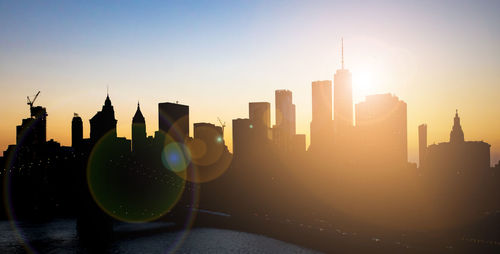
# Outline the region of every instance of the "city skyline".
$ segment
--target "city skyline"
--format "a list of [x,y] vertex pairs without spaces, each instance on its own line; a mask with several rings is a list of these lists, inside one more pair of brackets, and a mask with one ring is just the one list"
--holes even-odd
[[[380,137],[374,137],[379,141],[364,141],[370,143],[384,145],[396,152],[400,162],[416,163],[408,160],[407,113],[407,104],[392,93],[368,95],[363,101],[353,105],[354,119],[353,129],[340,131],[334,127],[333,120],[315,122],[321,126],[318,135],[324,135],[322,143],[318,147],[326,153],[335,154],[339,151],[330,145],[344,146],[352,142],[356,143],[358,138],[365,139],[364,134],[367,130],[371,133],[379,132]],[[135,150],[134,138],[140,142],[146,142],[146,138],[156,138],[159,132],[167,133],[175,139],[181,140],[196,137],[196,126],[209,125],[220,129],[220,141],[226,143],[223,129],[227,126],[219,117],[218,123],[206,122],[189,122],[189,105],[183,105],[178,102],[158,102],[159,127],[150,136],[146,131],[145,119],[140,109],[140,105],[138,101],[136,111],[130,124],[131,137],[120,137],[116,127],[118,120],[114,117],[115,112],[108,92],[102,109],[89,119],[89,136],[85,138],[82,119],[78,113],[74,113],[71,123],[71,144],[65,146],[73,147],[84,139],[94,143],[110,130],[112,135],[129,143],[131,151]],[[279,146],[283,141],[280,132],[282,127],[276,123],[271,129],[270,116],[271,102],[248,102],[249,118],[241,117],[232,120],[233,122],[242,120],[239,128],[249,128],[262,133],[257,136],[267,137],[268,141],[273,140]],[[28,126],[33,125],[27,122],[40,114],[46,122],[46,108],[35,103],[40,91],[33,98],[28,97],[28,104],[30,108],[30,114],[16,128],[16,143],[8,145],[15,145],[21,142],[34,142],[58,141],[46,137],[47,123],[43,124],[42,132],[26,138],[22,126]],[[318,104],[324,102],[323,94],[317,94],[326,88],[331,91],[332,81],[313,81],[312,85],[313,91],[316,87],[317,97],[312,96],[312,101],[317,101],[318,112],[330,103]],[[419,144],[418,159],[417,165],[422,166],[422,155],[427,146],[427,123],[418,126],[419,131],[417,136]],[[280,106],[283,94],[295,113],[295,105],[291,103],[293,94],[288,90],[276,90],[275,104]],[[449,141],[460,132],[462,142],[467,141],[461,128],[457,108]],[[103,120],[104,115],[113,121],[107,123],[107,127],[92,128],[93,122]],[[306,146],[297,151],[307,151],[317,153],[319,149],[314,146],[312,151],[306,144],[310,144],[310,140],[304,140]],[[488,149],[489,166],[495,166],[500,163],[491,157],[489,147]],[[393,146],[386,142],[391,139],[395,142],[404,142]],[[344,133],[345,138],[335,137],[335,133]],[[430,147],[434,147],[445,142],[433,142]],[[294,114],[289,124],[296,125]],[[373,149],[373,156],[380,156],[376,153],[381,149]],[[172,134],[168,130],[173,127],[176,131]],[[292,136],[298,135],[306,137],[306,134],[292,134]],[[170,116],[165,112],[177,112]],[[288,146],[292,145],[287,142],[287,149],[295,149]],[[234,130],[231,130],[232,141],[234,137]],[[92,135],[92,129],[98,130]],[[387,155],[395,156],[391,151]],[[333,117],[334,111],[328,113]],[[294,147],[301,142],[293,143]],[[361,152],[356,150],[350,151],[356,153]],[[397,128],[392,130],[386,128]],[[365,157],[370,155],[365,153]],[[277,113],[277,117],[281,114]]]
[[40,253],[65,252],[88,253],[382,253],[500,253],[500,51],[500,0],[310,0],[272,0],[118,1],[0,0],[0,179],[0,233],[0,253]]
[[[228,147],[231,152],[233,147],[232,132],[232,122],[228,127],[226,132],[224,132],[224,141],[229,144]],[[130,118],[129,128],[128,127],[130,133],[120,133],[118,130],[120,119],[117,119],[116,127],[116,135],[131,140],[132,138],[132,130],[130,127],[133,124],[132,117],[128,117]],[[385,96],[389,95],[394,96],[398,96],[393,93],[380,93],[376,94],[371,94],[366,96],[364,101],[353,104],[353,113],[356,114],[356,106],[364,103],[369,98],[375,96]],[[220,122],[216,121],[210,121],[204,122],[195,120],[189,123],[189,136],[194,137],[193,129],[192,125],[200,123],[210,123],[220,127]],[[69,132],[69,141],[56,139],[47,135],[47,141],[52,139],[57,142],[59,142],[65,146],[71,146],[72,142],[71,132],[71,128],[69,128],[65,131]],[[418,133],[415,134],[417,141],[417,155],[408,153],[408,162],[416,163],[419,164]],[[146,124],[146,136],[153,136],[158,129],[150,130],[155,127],[150,127],[151,121],[154,121],[153,117],[150,121],[146,115],[145,119],[149,124]],[[499,161],[500,157],[494,152],[499,149],[492,146],[491,153],[491,159],[490,163],[492,167]],[[85,125],[85,119],[83,119],[83,138],[91,138],[90,129],[90,121],[92,118],[87,119],[88,125],[86,130]],[[302,134],[306,136],[306,150],[308,150],[311,143],[310,140],[310,129],[305,133],[296,133],[298,134]],[[441,143],[446,141],[446,137],[443,137],[436,141],[428,140],[429,145]],[[157,102],[154,104],[173,104],[171,105],[179,104],[179,100],[174,102]],[[244,115],[229,120],[234,120],[242,118],[248,118],[249,116]],[[270,105],[275,105],[275,101],[271,102],[257,102]],[[357,122],[353,118],[353,127],[357,127]],[[407,141],[413,138],[409,137],[414,133],[408,133]],[[244,105],[248,105],[257,104],[255,102],[248,102]],[[334,132],[334,128],[332,128],[330,133],[333,138]],[[8,145],[16,144],[14,143],[5,144],[4,152]],[[80,112],[75,112],[74,115],[80,117]],[[491,141],[481,138],[478,140],[489,142]],[[332,107],[332,120],[334,115],[334,107]],[[106,100],[109,100],[109,91],[106,96]],[[46,132],[50,134],[50,129],[48,126]],[[423,123],[423,124],[432,126],[432,123]],[[50,116],[47,121],[50,127]],[[69,121],[68,126],[72,125],[71,121]],[[318,82],[324,82],[322,81],[314,81],[311,83]],[[407,145],[408,150],[411,150],[409,145]],[[40,106],[37,102],[34,106]],[[276,122],[272,122],[273,127],[276,123]],[[277,113],[272,111],[271,115]],[[28,114],[22,117],[27,117],[30,115]],[[286,91],[282,89],[276,91]],[[134,116],[138,112],[134,111]],[[472,139],[464,138],[467,140],[474,140]],[[275,121],[276,117],[271,120]],[[332,83],[332,87],[334,87],[333,81]],[[139,107],[138,103],[135,107]],[[409,125],[406,129],[410,129]],[[82,113],[85,115],[88,113]],[[20,122],[23,119],[19,119]],[[156,125],[158,125],[158,121]],[[15,141],[15,134],[14,139]]]
[[[298,2],[284,8],[279,4],[257,4],[251,8],[241,3],[231,4],[228,12],[217,4],[198,7],[187,5],[167,5],[153,12],[150,4],[133,11],[134,4],[127,4],[118,12],[109,13],[112,4],[97,7],[94,11],[87,5],[66,4],[58,9],[19,2],[3,3],[2,24],[13,24],[0,31],[7,42],[0,47],[2,57],[0,74],[4,97],[0,106],[10,109],[0,124],[0,149],[5,150],[7,145],[15,143],[15,127],[29,113],[24,98],[42,90],[37,103],[47,108],[47,136],[67,145],[71,144],[70,124],[74,111],[83,118],[84,137],[89,137],[89,119],[99,109],[108,84],[118,120],[117,131],[119,136],[131,137],[130,123],[138,100],[147,123],[147,135],[152,135],[157,125],[156,103],[166,101],[191,105],[191,122],[217,123],[217,116],[228,123],[225,139],[231,150],[231,119],[247,117],[249,101],[271,102],[271,123],[275,124],[274,91],[280,89],[292,90],[296,107],[297,133],[305,134],[309,146],[311,113],[311,82],[317,80],[332,80],[336,70],[341,68],[340,37],[345,39],[345,66],[353,75],[353,104],[361,102],[366,95],[391,92],[408,104],[408,157],[411,162],[418,162],[418,124],[428,124],[428,144],[446,141],[452,124],[451,117],[456,108],[460,110],[466,140],[483,140],[491,144],[492,165],[500,159],[500,119],[495,118],[500,104],[495,96],[500,90],[498,73],[500,52],[495,46],[499,40],[495,3],[474,4],[465,2],[452,6],[436,2],[432,7],[407,3],[377,4],[343,4],[330,13],[321,10],[335,5],[324,3],[304,9]],[[169,10],[186,11],[192,9],[194,15],[200,15],[202,22],[177,15],[169,16]],[[128,16],[136,19],[127,24],[150,27],[140,31],[131,30],[121,24]],[[64,25],[55,20],[80,11],[86,15],[77,15]],[[263,29],[275,15],[284,11],[292,13]],[[189,26],[192,32],[180,34],[174,22]],[[366,14],[383,22],[372,24],[360,17]],[[196,91],[201,87],[214,87],[201,97]],[[93,30],[91,21],[101,22],[105,25]],[[220,26],[227,19],[236,21],[234,25]],[[87,36],[94,38],[82,44],[78,39]],[[239,24],[246,28],[233,36]],[[209,36],[203,29],[212,30],[216,36]],[[223,47],[233,42],[241,46]],[[189,42],[188,48],[180,46],[184,42]],[[149,18],[144,17],[144,12],[151,13]],[[414,20],[429,20],[417,24]],[[471,14],[471,19],[460,19]],[[349,9],[352,16],[344,15]],[[25,18],[36,11],[32,18]],[[250,22],[238,17],[249,18]],[[393,20],[402,21],[395,25]]]

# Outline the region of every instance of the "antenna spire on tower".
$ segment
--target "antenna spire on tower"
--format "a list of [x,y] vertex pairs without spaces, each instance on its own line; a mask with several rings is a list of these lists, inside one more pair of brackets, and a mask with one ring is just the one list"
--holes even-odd
[[341,57],[342,65],[342,71],[344,68],[344,51],[343,40],[343,36],[341,39],[341,51],[342,59]]

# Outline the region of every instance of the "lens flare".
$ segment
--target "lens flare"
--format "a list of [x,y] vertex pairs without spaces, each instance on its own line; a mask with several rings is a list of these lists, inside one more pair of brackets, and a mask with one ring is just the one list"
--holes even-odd
[[184,144],[176,142],[171,142],[164,147],[162,153],[161,158],[164,166],[168,169],[172,171],[177,173],[181,172],[185,172],[191,160],[191,156],[189,151]]
[[186,146],[191,152],[192,158],[191,164],[186,168],[185,179],[191,182],[198,183],[209,182],[221,176],[229,167],[232,160],[232,156],[227,150],[222,141],[217,140],[222,137],[217,137],[211,142],[206,142],[199,139],[195,139],[187,143]]
[[[156,219],[168,212],[178,201],[184,189],[185,183],[184,179],[171,171],[166,169],[162,166],[163,152],[158,157],[154,154],[146,160],[140,161],[133,161],[129,155],[123,155],[123,151],[127,149],[119,144],[114,136],[108,133],[95,145],[90,155],[87,168],[87,183],[92,196],[101,209],[111,216],[119,220],[129,222],[144,222]],[[173,153],[169,157],[169,161],[177,167],[185,162],[180,155]]]

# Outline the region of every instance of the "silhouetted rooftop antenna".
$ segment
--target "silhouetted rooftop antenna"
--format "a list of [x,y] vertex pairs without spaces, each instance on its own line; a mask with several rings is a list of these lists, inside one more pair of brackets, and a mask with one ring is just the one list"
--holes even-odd
[[344,51],[343,40],[343,36],[341,39],[341,53],[342,57],[341,60],[342,62],[341,61],[342,67],[342,71],[344,68]]

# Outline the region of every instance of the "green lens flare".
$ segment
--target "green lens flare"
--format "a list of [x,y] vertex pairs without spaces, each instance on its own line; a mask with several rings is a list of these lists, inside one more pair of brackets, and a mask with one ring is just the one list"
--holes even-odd
[[[134,159],[127,154],[123,154],[124,149],[116,142],[116,138],[109,134],[103,137],[94,147],[89,158],[87,169],[87,176],[88,186],[94,199],[101,209],[111,216],[119,220],[129,222],[144,222],[157,219],[169,211],[178,201],[185,188],[185,180],[173,172],[164,168],[161,162],[160,154],[151,154],[149,158],[141,160]],[[182,165],[182,158],[171,157],[178,164],[174,165]]]

